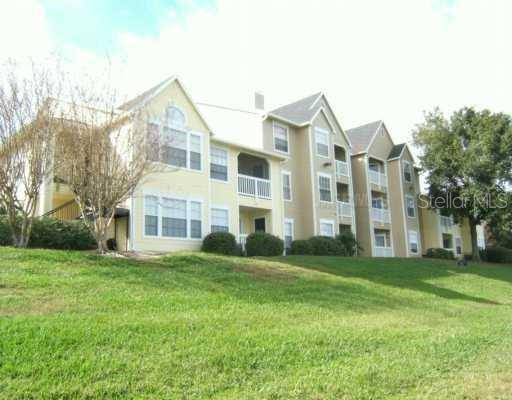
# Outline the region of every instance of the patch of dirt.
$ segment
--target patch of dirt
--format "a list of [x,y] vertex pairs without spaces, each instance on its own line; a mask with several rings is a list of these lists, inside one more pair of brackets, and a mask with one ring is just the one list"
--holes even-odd
[[276,268],[266,266],[258,265],[258,266],[243,264],[238,264],[233,266],[233,270],[237,272],[243,272],[248,274],[256,278],[267,280],[292,280],[296,278],[293,273]]

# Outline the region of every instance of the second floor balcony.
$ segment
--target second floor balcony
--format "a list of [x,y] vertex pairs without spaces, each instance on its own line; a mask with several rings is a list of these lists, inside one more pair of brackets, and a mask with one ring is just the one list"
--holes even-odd
[[352,218],[353,214],[353,208],[352,203],[343,201],[337,201],[337,215],[340,217],[345,217]]
[[249,154],[241,153],[238,157],[238,193],[241,195],[257,198],[268,199],[272,199],[271,187],[271,183],[269,175],[269,170],[268,161],[263,158]]
[[369,175],[370,183],[382,187],[387,187],[387,175],[381,172],[369,169]]

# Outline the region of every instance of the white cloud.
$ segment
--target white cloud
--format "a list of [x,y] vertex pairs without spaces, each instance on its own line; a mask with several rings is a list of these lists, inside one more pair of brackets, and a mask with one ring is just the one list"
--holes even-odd
[[[448,113],[467,104],[512,113],[512,53],[509,48],[512,37],[512,2],[505,0],[486,1],[466,0],[452,4],[442,0],[335,1],[323,0],[308,1],[286,0],[220,0],[215,13],[193,7],[193,12],[177,24],[176,15],[171,14],[157,37],[141,37],[128,33],[119,33],[121,53],[113,55],[114,65],[123,72],[117,76],[129,94],[136,94],[172,74],[181,75],[195,99],[231,105],[249,104],[253,90],[263,91],[269,106],[277,106],[320,90],[326,93],[343,126],[347,128],[377,119],[384,119],[396,141],[410,140],[410,131],[422,116],[422,112],[438,105]],[[40,9],[33,0],[24,0],[24,6],[8,6],[17,15],[0,17],[0,27],[7,21],[9,26],[0,28],[0,47],[17,54],[28,49],[50,48],[47,29]],[[77,60],[88,60],[89,65],[94,64],[95,56],[79,49],[69,52]],[[15,39],[10,42],[4,37],[10,28],[25,32],[18,38],[11,34],[6,35]]]

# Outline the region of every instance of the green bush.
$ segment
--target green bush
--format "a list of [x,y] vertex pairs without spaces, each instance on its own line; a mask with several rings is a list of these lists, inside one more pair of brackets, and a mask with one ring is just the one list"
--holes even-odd
[[354,256],[358,250],[362,250],[352,232],[353,231],[345,231],[337,235],[336,240],[340,242],[340,243],[346,256]]
[[452,251],[441,248],[428,248],[426,252],[425,257],[431,258],[444,259],[451,259],[451,260],[455,259],[454,255]]
[[482,260],[495,263],[512,263],[512,250],[504,247],[490,247],[480,252]]
[[311,244],[308,240],[296,240],[292,241],[290,250],[289,254],[296,255],[309,255],[313,254],[313,250]]
[[315,236],[308,239],[311,246],[313,255],[326,256],[336,256],[334,255],[342,256],[347,255],[340,241],[330,237],[322,236]]
[[[28,246],[34,248],[40,248],[70,250],[88,250],[97,248],[95,240],[85,225],[79,221],[63,221],[53,218],[39,218],[34,220]],[[11,230],[5,217],[0,217],[0,245],[7,246],[12,244]]]
[[271,234],[263,232],[257,232],[250,234],[247,238],[245,248],[248,256],[278,256],[283,254],[284,246],[283,240]]
[[234,235],[228,232],[214,232],[207,235],[203,240],[202,247],[202,251],[210,253],[214,253],[226,255],[237,255],[239,249]]

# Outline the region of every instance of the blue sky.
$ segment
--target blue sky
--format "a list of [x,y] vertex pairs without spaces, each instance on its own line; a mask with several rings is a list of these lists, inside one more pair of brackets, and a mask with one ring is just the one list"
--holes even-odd
[[185,16],[200,9],[215,13],[215,0],[198,0],[194,2],[175,0],[40,0],[50,28],[50,33],[54,39],[65,45],[71,45],[100,53],[114,51],[118,45],[118,35],[126,32],[143,37],[154,37],[158,35],[163,24],[179,24],[184,20]]
[[512,78],[512,53],[509,48],[512,37],[512,0],[149,0],[0,0],[0,57],[43,57],[48,54],[59,54],[74,67],[95,68],[108,61],[115,71],[112,75],[116,85],[128,96],[136,95],[173,74],[179,75],[195,100],[240,107],[250,105],[254,90],[264,92],[267,107],[275,107],[319,91],[324,91],[345,129],[382,118],[397,142],[411,140],[410,131],[423,117],[423,112],[438,106],[448,114],[464,105],[512,113]]

